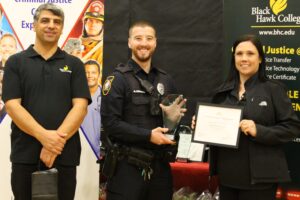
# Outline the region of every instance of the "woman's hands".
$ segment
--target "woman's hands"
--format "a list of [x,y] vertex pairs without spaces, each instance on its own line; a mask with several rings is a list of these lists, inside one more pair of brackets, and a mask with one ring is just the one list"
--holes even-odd
[[247,120],[245,119],[241,121],[240,124],[241,131],[244,132],[245,135],[249,135],[253,137],[256,137],[257,133],[256,125],[254,121],[252,120]]

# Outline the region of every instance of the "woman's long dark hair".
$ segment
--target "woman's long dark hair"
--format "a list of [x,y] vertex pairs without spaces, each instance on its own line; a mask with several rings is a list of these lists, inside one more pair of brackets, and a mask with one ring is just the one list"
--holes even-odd
[[230,82],[239,78],[239,73],[235,65],[235,55],[236,47],[242,42],[250,41],[256,48],[258,51],[259,55],[261,59],[261,63],[259,64],[258,75],[259,80],[264,82],[265,81],[269,78],[266,77],[265,67],[266,67],[265,59],[265,55],[263,49],[263,47],[260,41],[257,36],[253,35],[243,35],[237,39],[234,43],[233,45],[233,49],[231,59],[231,65],[228,76],[226,82]]

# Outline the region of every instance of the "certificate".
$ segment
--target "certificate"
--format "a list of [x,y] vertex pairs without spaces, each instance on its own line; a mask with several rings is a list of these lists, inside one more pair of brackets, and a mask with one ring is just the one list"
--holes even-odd
[[193,141],[202,143],[220,146],[225,146],[234,148],[238,148],[238,144],[240,133],[239,124],[241,119],[242,113],[242,107],[238,106],[228,106],[216,104],[198,103],[197,107],[196,118],[196,125],[195,130],[193,136]]

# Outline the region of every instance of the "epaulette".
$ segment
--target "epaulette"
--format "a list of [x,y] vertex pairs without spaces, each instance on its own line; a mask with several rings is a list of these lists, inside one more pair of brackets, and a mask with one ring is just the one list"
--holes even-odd
[[120,63],[120,65],[119,63],[115,69],[117,71],[122,72],[120,73],[125,73],[131,71],[133,71],[133,68],[130,66],[126,64]]
[[167,74],[167,72],[160,68],[156,67],[155,67],[159,72],[163,74]]

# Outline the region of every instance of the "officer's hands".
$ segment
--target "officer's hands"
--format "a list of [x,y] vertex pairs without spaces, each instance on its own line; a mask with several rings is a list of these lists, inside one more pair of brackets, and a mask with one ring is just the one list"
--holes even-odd
[[39,135],[39,136],[38,140],[40,141],[44,148],[45,148],[55,154],[60,155],[63,149],[66,142],[66,136],[68,135],[60,133],[55,130],[47,130],[47,131]]
[[52,167],[55,160],[57,156],[57,154],[55,154],[48,150],[44,147],[43,147],[40,154],[40,158],[48,168],[51,168]]
[[183,108],[186,103],[187,99],[183,99],[182,95],[179,95],[172,104],[168,106],[166,106],[162,104],[160,104],[160,106],[164,114],[166,114],[167,118],[171,121],[175,123],[179,122],[182,116],[183,118],[184,114],[187,110],[186,108]]
[[154,129],[153,129],[151,133],[151,135],[150,142],[151,142],[158,145],[169,144],[175,144],[177,143],[171,140],[166,136],[163,134],[166,133],[168,130],[168,128],[164,128],[158,127]]
[[240,123],[240,127],[242,132],[246,135],[249,135],[253,137],[256,137],[257,133],[257,131],[255,123],[253,120],[242,120]]

